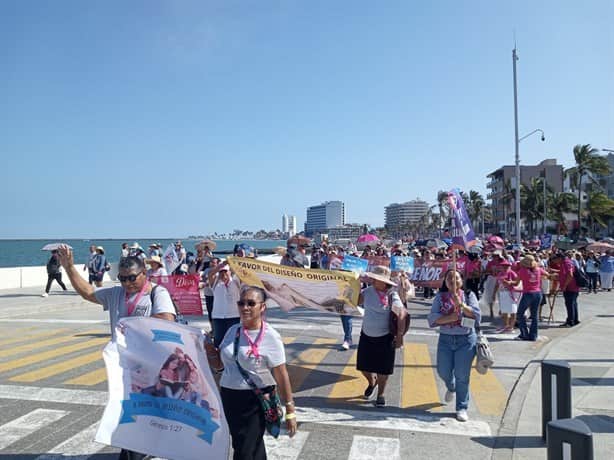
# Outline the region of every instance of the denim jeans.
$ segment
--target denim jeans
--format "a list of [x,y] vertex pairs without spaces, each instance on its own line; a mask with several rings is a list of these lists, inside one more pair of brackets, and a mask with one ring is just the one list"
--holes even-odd
[[575,292],[565,291],[563,295],[567,312],[567,318],[566,323],[571,326],[575,325],[579,323],[578,316],[578,305],[577,301],[579,293]]
[[469,390],[470,375],[472,362],[476,354],[476,335],[474,330],[469,335],[453,335],[440,333],[437,350],[437,373],[444,382],[448,391],[456,391],[456,411],[463,409],[467,410],[470,397]]
[[[534,341],[538,338],[538,311],[542,296],[542,292],[530,292],[528,293],[523,293],[520,302],[517,313],[517,317],[519,325],[520,337]],[[525,313],[527,309],[530,309],[531,319],[531,324],[530,329],[527,327]]]
[[352,316],[350,315],[340,315],[344,333],[344,341],[352,342]]

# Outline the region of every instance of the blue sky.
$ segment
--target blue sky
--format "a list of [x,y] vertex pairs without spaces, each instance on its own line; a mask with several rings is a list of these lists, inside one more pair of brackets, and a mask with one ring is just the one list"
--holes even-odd
[[383,225],[385,205],[419,197],[434,204],[437,190],[456,188],[486,192],[486,174],[514,160],[512,53],[515,32],[518,51],[519,122],[521,135],[541,127],[546,133],[546,143],[533,136],[521,142],[521,164],[535,164],[545,158],[555,158],[566,167],[572,165],[574,144],[589,143],[598,148],[614,148],[614,2],[608,0],[532,2],[452,1],[417,2],[325,1],[80,1],[26,2],[11,0],[3,2],[0,17],[0,101],[0,152],[4,167],[0,184],[1,238],[182,237],[190,234],[280,228],[282,213],[295,214],[302,229],[307,207],[329,199],[345,201],[347,221]]

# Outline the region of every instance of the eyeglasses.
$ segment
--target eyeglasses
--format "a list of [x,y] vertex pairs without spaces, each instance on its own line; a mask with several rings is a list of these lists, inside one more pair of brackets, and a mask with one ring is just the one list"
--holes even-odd
[[237,301],[237,306],[240,307],[248,306],[248,307],[252,308],[259,304],[260,303],[253,300],[250,299],[250,300],[245,301],[241,300]]
[[131,282],[137,281],[135,280],[143,273],[142,271],[137,274],[133,274],[125,276],[121,275],[116,276],[121,283],[128,281]]

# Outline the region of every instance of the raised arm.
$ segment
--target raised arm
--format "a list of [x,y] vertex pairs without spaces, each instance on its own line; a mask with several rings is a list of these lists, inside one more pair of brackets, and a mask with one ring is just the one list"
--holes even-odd
[[64,268],[71,284],[80,295],[84,299],[94,303],[100,304],[95,295],[95,288],[87,282],[78,272],[74,264],[73,251],[66,245],[60,245],[58,248],[58,253],[60,260],[60,262]]

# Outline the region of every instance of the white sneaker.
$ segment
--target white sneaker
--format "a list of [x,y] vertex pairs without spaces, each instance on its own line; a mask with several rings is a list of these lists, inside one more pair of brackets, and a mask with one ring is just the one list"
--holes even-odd
[[449,403],[453,401],[455,397],[455,392],[447,390],[445,394],[445,395],[444,399],[446,403]]
[[44,293],[40,296],[43,297],[48,297],[48,293]]
[[341,347],[344,350],[349,350],[350,346],[349,342],[348,341],[344,341]]
[[461,422],[465,422],[468,421],[468,415],[466,410],[464,409],[460,409],[462,410],[457,411],[456,416],[457,420]]

